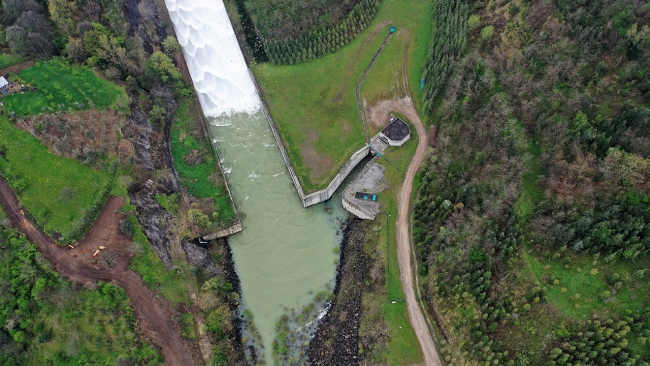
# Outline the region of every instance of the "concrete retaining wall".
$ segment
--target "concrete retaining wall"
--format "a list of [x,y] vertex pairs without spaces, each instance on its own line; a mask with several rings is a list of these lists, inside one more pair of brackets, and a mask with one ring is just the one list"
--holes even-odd
[[371,214],[350,200],[343,198],[342,203],[343,208],[349,212],[362,219],[369,220],[373,220],[375,219],[375,215]]
[[334,178],[325,189],[306,195],[296,175],[285,148],[270,114],[266,106],[263,96],[252,71],[249,69],[249,74],[255,86],[261,101],[263,111],[281,154],[302,203],[305,208],[325,201],[329,199],[347,176],[364,158],[370,154],[370,150],[369,146],[365,146],[352,155]]
[[[345,189],[342,196],[342,206],[349,212],[353,214],[362,219],[370,220],[374,220],[376,215],[374,213],[370,212],[363,207],[354,202],[354,200],[349,197],[354,197],[354,193],[353,188],[355,182],[351,182]],[[364,168],[357,176],[355,181],[359,179],[364,176],[373,165],[379,156],[375,156]]]

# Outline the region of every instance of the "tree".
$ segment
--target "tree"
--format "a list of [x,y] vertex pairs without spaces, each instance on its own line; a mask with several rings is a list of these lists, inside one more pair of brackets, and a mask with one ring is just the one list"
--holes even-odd
[[72,17],[79,12],[75,0],[48,0],[48,8],[51,20],[54,22],[58,29],[67,35],[71,35],[75,29],[75,25]]
[[486,41],[492,38],[494,34],[494,27],[492,26],[485,26],[481,31],[481,38]]
[[171,57],[175,54],[180,52],[181,51],[181,47],[176,38],[170,35],[168,35],[162,43],[162,46],[166,54]]
[[167,112],[166,112],[165,108],[162,107],[157,105],[154,105],[148,116],[151,124],[160,124],[164,122],[167,116]]
[[7,41],[12,51],[23,55],[44,56],[51,54],[53,47],[51,41],[52,31],[45,16],[42,14],[31,11],[28,11],[21,14],[19,18],[16,20],[15,24],[7,29]]
[[128,219],[124,219],[120,221],[120,232],[124,235],[130,238],[132,234],[133,228],[131,221]]
[[188,218],[191,223],[196,226],[201,230],[205,229],[211,224],[208,216],[203,213],[199,208],[191,208],[188,212]]
[[146,66],[149,73],[158,77],[165,83],[177,81],[181,79],[181,73],[173,62],[170,57],[160,51],[155,51],[147,61]]
[[44,9],[40,4],[33,0],[3,0],[3,6],[4,14],[8,23],[10,24],[14,22],[22,13],[30,11],[37,13],[42,13]]

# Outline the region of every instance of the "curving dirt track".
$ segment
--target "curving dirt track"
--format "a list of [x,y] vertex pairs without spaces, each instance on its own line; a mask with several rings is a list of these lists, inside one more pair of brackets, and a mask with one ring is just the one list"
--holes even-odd
[[[124,197],[111,197],[90,232],[72,248],[61,246],[55,243],[26,217],[13,191],[4,179],[0,176],[0,200],[5,211],[15,227],[25,234],[53,264],[55,270],[69,280],[86,285],[99,281],[112,282],[125,290],[138,320],[138,326],[156,346],[160,347],[167,365],[186,366],[196,364],[195,359],[180,335],[179,325],[171,318],[174,311],[166,301],[158,297],[155,292],[150,290],[137,273],[127,268],[132,255],[129,249],[130,241],[119,232],[119,222],[124,216],[119,212],[125,201]],[[105,248],[100,250],[100,245]]]
[[398,101],[386,101],[391,111],[395,111],[404,115],[410,120],[417,130],[419,139],[416,152],[407,169],[406,174],[398,195],[398,208],[396,226],[397,252],[400,278],[405,295],[409,318],[423,351],[425,364],[427,365],[442,366],[441,362],[426,321],[417,302],[413,282],[413,268],[411,264],[411,251],[409,226],[409,211],[413,182],[416,173],[426,154],[428,146],[428,140],[426,131],[409,96]]

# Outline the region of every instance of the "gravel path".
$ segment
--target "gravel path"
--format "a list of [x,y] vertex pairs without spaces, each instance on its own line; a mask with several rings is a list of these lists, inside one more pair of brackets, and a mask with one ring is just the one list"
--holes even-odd
[[418,305],[414,288],[414,284],[413,267],[411,261],[412,250],[410,240],[409,208],[414,177],[427,152],[427,133],[417,113],[411,99],[407,97],[398,101],[386,101],[391,103],[391,109],[406,116],[415,127],[419,136],[417,150],[407,169],[406,175],[398,195],[398,209],[396,226],[397,252],[400,277],[405,296],[409,318],[423,351],[425,364],[437,366],[442,365],[434,342],[421,309]]

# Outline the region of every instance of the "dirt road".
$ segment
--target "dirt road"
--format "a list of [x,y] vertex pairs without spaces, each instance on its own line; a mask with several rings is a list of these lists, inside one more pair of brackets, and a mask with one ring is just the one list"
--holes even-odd
[[427,151],[427,133],[418,115],[411,99],[407,97],[396,101],[386,101],[391,110],[402,114],[408,118],[416,128],[419,138],[416,152],[407,169],[406,175],[398,195],[398,207],[396,227],[397,252],[401,283],[404,290],[409,318],[423,351],[425,364],[437,366],[441,364],[438,353],[428,328],[427,323],[417,302],[413,282],[413,267],[411,263],[411,251],[409,226],[409,210],[413,181],[418,168],[424,159]]
[[[90,232],[72,248],[61,246],[53,242],[51,238],[38,229],[25,215],[14,192],[4,179],[0,176],[0,200],[5,211],[15,227],[25,234],[51,262],[55,270],[69,280],[86,285],[100,281],[113,283],[125,290],[138,320],[138,326],[155,345],[161,348],[166,364],[184,366],[196,364],[196,358],[181,337],[179,325],[172,317],[174,311],[166,301],[158,297],[155,292],[150,290],[137,273],[127,268],[132,255],[129,249],[130,241],[119,232],[119,223],[123,216],[119,211],[125,202],[124,197],[111,197]],[[105,248],[100,250],[100,246]]]

